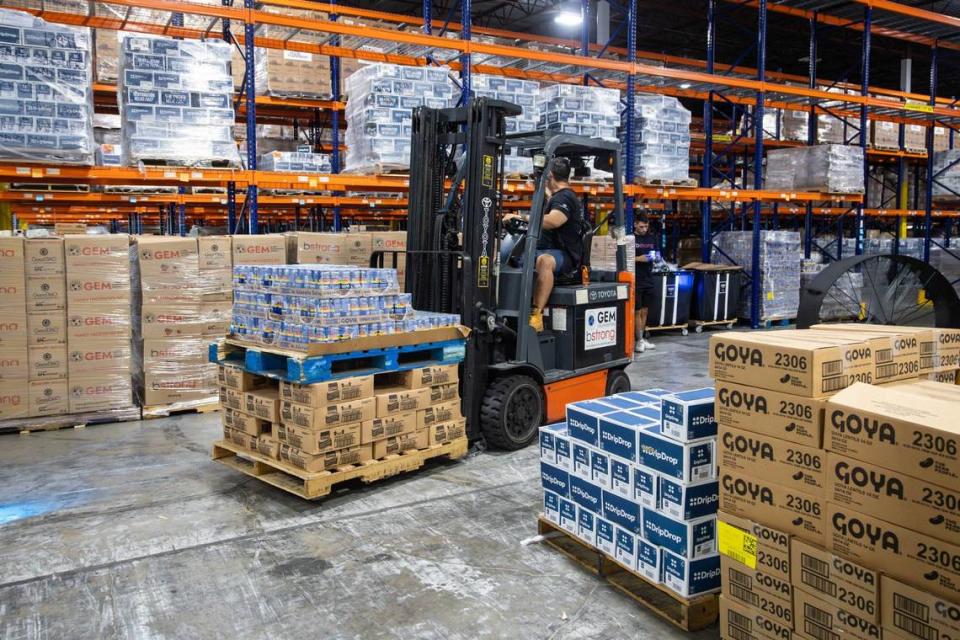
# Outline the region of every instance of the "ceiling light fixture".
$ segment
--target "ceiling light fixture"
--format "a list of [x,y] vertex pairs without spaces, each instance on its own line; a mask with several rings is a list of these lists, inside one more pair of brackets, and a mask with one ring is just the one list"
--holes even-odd
[[568,10],[563,10],[554,16],[554,22],[560,25],[569,27],[578,26],[582,23],[582,18],[581,13]]
[[680,89],[687,89],[691,88],[692,85],[689,83],[684,82],[683,84],[682,82],[679,86]]

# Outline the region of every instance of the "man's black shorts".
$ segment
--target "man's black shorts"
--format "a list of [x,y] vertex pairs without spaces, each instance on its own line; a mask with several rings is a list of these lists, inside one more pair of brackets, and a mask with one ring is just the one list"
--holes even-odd
[[638,282],[636,288],[636,309],[648,308],[652,302],[654,291],[653,282]]

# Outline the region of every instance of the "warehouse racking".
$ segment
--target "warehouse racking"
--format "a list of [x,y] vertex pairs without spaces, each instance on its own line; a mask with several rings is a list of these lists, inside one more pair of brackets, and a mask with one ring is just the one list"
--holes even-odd
[[[626,152],[628,226],[635,202],[643,201],[661,210],[675,240],[688,227],[700,237],[702,258],[709,262],[717,230],[753,227],[755,256],[759,251],[759,230],[765,227],[803,229],[806,256],[818,249],[817,236],[829,230],[837,234],[836,250],[824,247],[834,258],[842,257],[844,228],[853,226],[856,253],[862,253],[867,223],[898,230],[906,219],[918,219],[924,235],[924,257],[929,260],[934,219],[944,219],[944,250],[949,252],[952,221],[960,212],[933,207],[933,126],[946,127],[951,146],[960,121],[958,101],[936,96],[937,65],[945,52],[960,49],[960,19],[886,0],[852,0],[839,9],[824,0],[705,0],[708,25],[705,61],[637,50],[637,8],[635,0],[615,5],[621,27],[606,44],[590,43],[586,18],[579,42],[471,26],[471,0],[460,0],[461,23],[433,19],[430,0],[423,3],[423,18],[302,0],[222,0],[222,6],[170,0],[91,0],[120,9],[112,17],[62,13],[34,3],[27,10],[51,22],[186,38],[222,37],[242,47],[245,60],[253,60],[254,46],[329,55],[332,93],[328,100],[289,99],[257,95],[253,65],[248,65],[236,106],[247,132],[246,166],[242,169],[90,167],[0,164],[0,180],[29,185],[25,190],[0,192],[0,202],[9,203],[15,216],[26,222],[101,220],[115,230],[142,231],[146,220],[168,233],[186,233],[188,220],[249,233],[297,228],[341,230],[344,220],[403,222],[408,178],[395,175],[350,175],[341,173],[341,142],[344,104],[340,95],[340,58],[414,65],[445,64],[459,74],[463,95],[469,95],[471,71],[551,82],[598,84],[623,90],[627,112],[633,114],[634,92],[655,92],[703,103],[703,136],[691,146],[701,178],[701,187],[634,185],[633,153]],[[847,141],[864,147],[867,194],[877,186],[894,194],[870,208],[864,196],[763,189],[764,148],[799,144],[778,139],[780,131],[764,132],[764,111],[806,111],[811,125],[821,113],[843,121]],[[292,122],[306,129],[315,145],[328,129],[333,173],[302,175],[257,170],[257,123]],[[871,36],[899,38],[931,49],[930,90],[927,95],[869,87]],[[766,21],[772,10],[807,20],[811,54],[807,78],[766,70]],[[824,29],[851,29],[861,34],[861,82],[823,80],[817,77],[817,40]],[[716,59],[715,38],[724,14],[721,5],[757,11],[756,41],[732,66],[721,65]],[[29,189],[30,183],[167,187],[163,193],[123,193]],[[900,149],[869,149],[867,130],[871,121],[891,122],[899,127]],[[906,202],[905,189],[909,165],[926,172],[924,201]],[[903,149],[904,131],[907,124],[926,127],[926,154]],[[528,181],[509,181],[505,206],[523,207],[533,187]],[[880,187],[869,169],[882,165],[896,165],[894,183]],[[295,34],[287,39],[267,38],[255,32],[258,24],[290,28]],[[98,109],[115,105],[115,89],[107,84],[94,87]],[[583,185],[584,196],[601,204],[609,189],[600,183]],[[263,7],[326,12],[327,19],[266,12]],[[135,7],[170,17],[151,23],[132,13]],[[183,15],[206,17],[206,28],[184,27]],[[297,33],[324,33],[321,43],[298,40]],[[610,45],[626,30],[626,49]],[[753,68],[739,64],[752,52],[757,58]],[[754,260],[752,281],[760,278],[758,261]],[[755,327],[762,321],[755,310],[750,320]],[[628,141],[634,122],[627,117]],[[589,2],[582,0],[582,11],[589,14]]]

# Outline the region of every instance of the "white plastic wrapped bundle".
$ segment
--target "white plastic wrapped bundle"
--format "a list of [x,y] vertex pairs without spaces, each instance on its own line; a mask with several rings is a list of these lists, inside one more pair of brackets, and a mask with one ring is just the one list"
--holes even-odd
[[[635,99],[635,118],[632,144],[636,179],[643,181],[661,180],[670,181],[681,181],[689,179],[690,123],[692,114],[674,97],[636,94]],[[625,123],[620,130],[620,140],[625,154],[627,145]]]
[[319,173],[329,173],[333,170],[329,154],[323,154],[304,152],[289,152],[275,151],[261,156],[258,164],[258,168],[265,171]]
[[543,87],[540,92],[538,129],[548,130],[590,137],[597,137],[610,140],[617,140],[617,129],[620,123],[620,90],[594,86],[558,84]]
[[121,41],[120,73],[118,95],[122,124],[123,151],[125,164],[158,163],[187,166],[238,166],[241,161],[231,133],[235,118],[232,101],[233,91],[230,69],[231,45],[220,40],[196,41],[123,34]]
[[783,149],[770,150],[767,155],[766,174],[766,189],[805,190],[835,193],[862,193],[864,189],[863,164],[863,150],[860,146],[846,145],[818,145]]
[[27,161],[81,164],[92,164],[94,160],[91,42],[89,29],[48,23],[23,12],[0,10],[0,148],[0,158]]
[[[801,233],[785,231],[760,231],[760,317],[765,319],[796,318],[799,303],[800,275],[802,255]],[[752,271],[752,253],[753,231],[729,231],[718,234],[716,244],[719,249],[719,258],[722,262],[741,266],[748,278]],[[740,317],[750,317],[751,301],[751,286],[744,286]]]
[[[509,102],[522,108],[521,115],[506,118],[506,133],[532,132],[536,130],[539,120],[539,98],[540,86],[539,82],[482,74],[471,75],[471,89],[474,97],[485,97]],[[533,175],[533,158],[516,155],[516,149],[512,149],[504,158],[504,173],[509,176],[524,176]]]
[[447,67],[412,67],[378,63],[363,67],[346,79],[345,90],[348,100],[346,113],[347,129],[345,138],[347,147],[345,167],[348,172],[368,173],[409,168],[412,110],[420,106],[444,108],[454,105],[454,90]]
[[960,199],[960,166],[960,149],[952,149],[935,153],[933,158],[934,166],[934,173],[937,174],[933,186],[933,198],[944,200],[955,200]]

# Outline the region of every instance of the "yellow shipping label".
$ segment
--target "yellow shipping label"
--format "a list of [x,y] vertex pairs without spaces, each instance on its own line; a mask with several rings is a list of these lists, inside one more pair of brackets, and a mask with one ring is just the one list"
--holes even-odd
[[738,562],[747,566],[752,569],[756,569],[757,561],[757,537],[719,520],[717,526],[717,539],[719,552],[730,557]]

